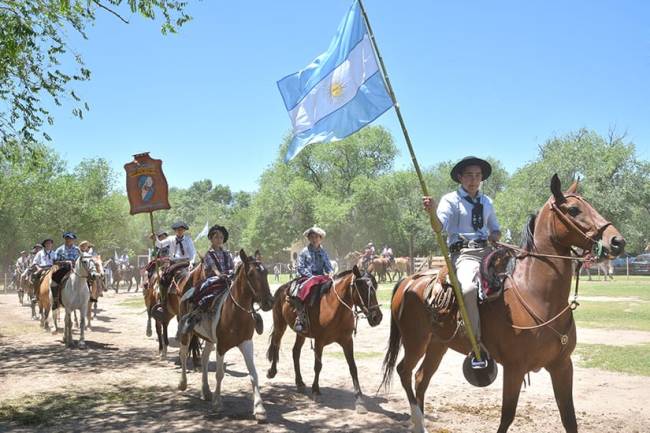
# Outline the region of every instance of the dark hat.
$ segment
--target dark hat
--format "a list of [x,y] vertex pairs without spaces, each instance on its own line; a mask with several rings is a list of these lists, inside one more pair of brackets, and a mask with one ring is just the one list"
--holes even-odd
[[158,237],[164,235],[164,236],[168,236],[168,235],[167,231],[163,230],[162,230],[157,233],[157,235]]
[[229,238],[229,234],[226,228],[223,226],[216,224],[209,229],[208,235],[208,239],[211,239],[216,232],[219,231],[223,234],[224,239],[224,243],[227,242],[228,238]]
[[40,245],[44,247],[46,242],[50,241],[50,242],[54,243],[53,239],[48,238],[44,240],[43,240]]
[[486,161],[482,159],[472,156],[467,156],[459,161],[451,170],[451,177],[455,182],[459,183],[458,177],[461,175],[464,168],[471,165],[476,165],[480,167],[482,172],[482,180],[487,180],[491,174],[492,168],[490,164]]
[[77,238],[76,234],[70,231],[66,231],[65,233],[64,231],[63,237],[64,239],[68,238],[69,239],[77,239]]
[[186,230],[189,230],[189,226],[183,221],[178,221],[171,225],[171,227],[174,231],[175,230],[182,228]]

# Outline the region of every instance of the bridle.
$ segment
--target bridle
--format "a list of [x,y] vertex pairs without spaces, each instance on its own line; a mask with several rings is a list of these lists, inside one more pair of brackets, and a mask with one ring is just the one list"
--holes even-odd
[[[376,299],[376,292],[377,290],[368,274],[367,273],[360,277],[353,274],[353,279],[348,287],[351,291],[352,305],[350,305],[343,300],[336,289],[336,282],[333,281],[332,289],[340,303],[352,312],[356,320],[363,317],[368,317],[371,310],[380,309],[380,304],[378,303],[371,307],[370,302],[371,296],[374,292]],[[367,292],[367,299],[365,302],[357,285],[357,284],[362,281],[366,282]],[[354,299],[355,293],[360,301],[361,306],[354,302]]]
[[[259,260],[254,260],[250,262],[243,262],[239,271],[238,269],[238,273],[244,273],[245,283],[245,287],[251,292],[253,301],[259,303],[258,296],[248,276],[247,267],[252,265],[256,267],[260,272],[264,270],[259,268],[264,266],[262,264]],[[229,297],[237,307],[246,313],[254,316],[256,312],[261,309],[261,307],[255,308],[252,304],[250,310],[242,306],[234,297],[232,293],[231,287],[228,288]],[[235,279],[240,276],[238,274]]]
[[[566,333],[561,333],[549,325],[569,310],[573,311],[581,304],[577,301],[580,271],[583,264],[594,259],[594,250],[596,250],[596,257],[600,257],[603,251],[602,242],[602,236],[606,228],[613,224],[607,221],[595,230],[586,230],[577,224],[563,212],[554,199],[549,199],[549,208],[558,219],[572,232],[589,242],[589,248],[583,250],[582,254],[578,254],[572,246],[571,250],[574,255],[569,256],[545,254],[525,250],[510,244],[496,243],[519,253],[515,258],[523,258],[527,256],[549,258],[556,258],[576,262],[575,275],[576,279],[573,298],[560,312],[545,322],[525,300],[511,274],[507,274],[505,279],[510,279],[515,296],[530,315],[539,324],[531,326],[522,326],[511,324],[512,328],[520,330],[533,330],[547,326],[560,338],[560,342],[563,347],[569,342],[568,333],[575,324],[572,316],[570,327]],[[564,197],[572,197],[584,203],[583,198],[575,194],[569,194]],[[553,225],[553,237],[557,238],[555,231],[555,225]]]

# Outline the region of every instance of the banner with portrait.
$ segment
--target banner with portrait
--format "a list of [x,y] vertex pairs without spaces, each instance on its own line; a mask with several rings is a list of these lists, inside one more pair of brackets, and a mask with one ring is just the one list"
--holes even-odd
[[134,161],[128,163],[124,166],[126,173],[126,188],[130,206],[130,214],[134,214],[146,212],[151,212],[162,209],[170,209],[170,205],[168,199],[168,185],[162,169],[162,161],[157,159],[152,159],[148,152],[134,155]]

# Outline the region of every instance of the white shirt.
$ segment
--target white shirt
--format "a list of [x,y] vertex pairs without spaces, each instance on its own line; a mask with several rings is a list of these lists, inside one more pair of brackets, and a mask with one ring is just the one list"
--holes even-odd
[[55,258],[55,252],[51,250],[46,252],[43,248],[36,255],[33,260],[32,264],[41,267],[51,267]]
[[177,236],[170,236],[161,241],[157,239],[155,240],[157,248],[162,248],[169,247],[169,257],[174,260],[184,259],[189,260],[192,265],[196,251],[192,240],[188,235],[183,235],[183,237],[178,240]]
[[479,191],[476,197],[483,206],[483,227],[477,230],[472,227],[472,213],[473,205],[462,197],[469,194],[460,186],[458,190],[447,194],[442,197],[439,203],[436,213],[442,225],[443,230],[447,232],[448,236],[447,243],[451,245],[461,240],[487,240],[489,234],[501,230],[490,198]]

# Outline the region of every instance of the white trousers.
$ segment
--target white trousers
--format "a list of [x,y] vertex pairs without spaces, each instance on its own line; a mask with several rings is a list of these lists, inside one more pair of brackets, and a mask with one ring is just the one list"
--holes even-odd
[[472,327],[472,331],[479,342],[481,338],[481,332],[480,319],[478,305],[478,276],[480,264],[483,257],[489,253],[489,248],[464,248],[458,253],[452,253],[451,258],[456,270],[457,277],[460,284],[463,297],[466,308],[471,324],[465,324]]

